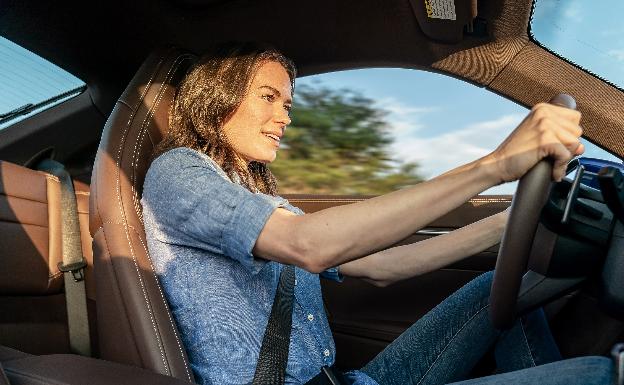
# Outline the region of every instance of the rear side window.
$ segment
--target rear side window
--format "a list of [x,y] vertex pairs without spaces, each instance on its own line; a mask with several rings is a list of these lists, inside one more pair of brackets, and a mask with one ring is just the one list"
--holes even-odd
[[28,117],[51,107],[77,95],[86,88],[85,83],[76,77],[53,64],[5,38],[0,36],[0,130]]

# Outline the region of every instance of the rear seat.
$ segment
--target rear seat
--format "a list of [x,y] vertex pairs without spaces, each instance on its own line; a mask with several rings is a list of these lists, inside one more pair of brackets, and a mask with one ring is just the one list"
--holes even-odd
[[[6,162],[0,160],[0,385],[11,384],[113,384],[147,384],[182,385],[186,382],[140,368],[87,357],[69,354],[68,332],[62,273],[57,269],[57,264],[62,261],[61,246],[60,181],[52,175]],[[81,233],[82,246],[87,265],[85,277],[92,346],[97,357],[95,321],[95,281],[93,273],[92,242],[88,228],[89,186],[80,182],[74,182]]]
[[[40,171],[36,171],[7,162],[0,161],[0,344],[33,354],[69,353],[67,322],[62,273],[57,269],[57,264],[62,261],[61,240],[60,183],[56,177]],[[96,347],[95,312],[95,292],[91,245],[91,240],[88,229],[88,185],[76,181],[75,186],[81,231],[83,254],[87,260],[86,284],[92,345]]]

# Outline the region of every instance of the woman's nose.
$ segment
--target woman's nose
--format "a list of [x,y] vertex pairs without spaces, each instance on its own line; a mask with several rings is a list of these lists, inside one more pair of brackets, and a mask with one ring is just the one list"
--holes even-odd
[[290,115],[289,117],[289,112],[283,108],[279,108],[278,112],[277,113],[276,120],[286,126],[290,124],[291,122]]

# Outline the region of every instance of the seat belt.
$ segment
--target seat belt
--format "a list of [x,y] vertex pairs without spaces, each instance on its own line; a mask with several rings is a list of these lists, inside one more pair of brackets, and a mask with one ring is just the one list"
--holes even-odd
[[63,261],[58,264],[58,269],[63,272],[67,312],[70,350],[74,353],[86,356],[91,356],[91,351],[84,274],[86,263],[82,253],[81,236],[77,208],[76,198],[71,177],[62,164],[51,159],[45,159],[37,164],[36,168],[54,175],[59,178],[61,187],[62,248]]
[[286,367],[287,363],[292,325],[292,315],[295,273],[293,265],[285,265],[280,274],[279,281],[271,311],[267,326],[264,334],[252,385],[280,385],[284,384]]
[[[283,385],[285,380],[285,372],[287,364],[292,324],[292,316],[295,274],[294,265],[285,265],[280,274],[279,281],[269,319],[263,338],[255,373],[252,385]],[[323,366],[318,374],[304,385],[344,385],[350,383],[341,372],[332,367]]]

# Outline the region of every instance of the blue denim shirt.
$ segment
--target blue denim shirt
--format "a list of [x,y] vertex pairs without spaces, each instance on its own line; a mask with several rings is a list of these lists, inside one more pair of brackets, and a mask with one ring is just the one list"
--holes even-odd
[[[254,257],[251,252],[262,228],[274,210],[280,207],[301,215],[302,211],[281,198],[259,193],[252,193],[238,184],[232,182],[216,163],[206,155],[187,148],[177,148],[164,153],[155,160],[149,169],[145,181],[142,201],[144,222],[149,252],[180,333],[198,383],[218,385],[251,383],[283,264]],[[291,340],[286,375],[286,384],[303,384],[318,373],[321,366],[334,364],[335,347],[323,305],[319,275],[296,268]],[[362,372],[354,371],[347,375],[358,384],[377,384]],[[335,267],[322,273],[326,279],[341,280]]]

